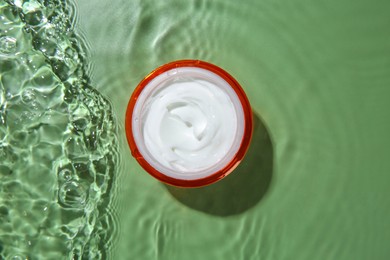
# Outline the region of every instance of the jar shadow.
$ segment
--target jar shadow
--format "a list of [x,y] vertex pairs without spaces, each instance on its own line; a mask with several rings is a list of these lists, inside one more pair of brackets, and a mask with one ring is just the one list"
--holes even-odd
[[244,159],[234,171],[226,177],[218,182],[205,187],[195,188],[184,188],[176,187],[164,184],[169,193],[178,201],[188,207],[208,214],[219,216],[229,216],[243,213],[258,204],[266,194],[269,189],[273,172],[273,147],[271,139],[267,129],[258,115],[254,114],[254,129],[251,143],[247,153]]

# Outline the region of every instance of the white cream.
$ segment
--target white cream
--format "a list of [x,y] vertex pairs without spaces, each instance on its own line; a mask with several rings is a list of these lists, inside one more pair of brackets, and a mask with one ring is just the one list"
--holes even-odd
[[158,170],[168,176],[181,179],[196,179],[205,177],[217,171],[225,166],[235,154],[240,146],[243,133],[243,111],[238,98],[227,82],[217,75],[207,70],[191,67],[174,69],[158,76],[149,83],[140,94],[133,112],[133,134],[140,152],[149,163]]

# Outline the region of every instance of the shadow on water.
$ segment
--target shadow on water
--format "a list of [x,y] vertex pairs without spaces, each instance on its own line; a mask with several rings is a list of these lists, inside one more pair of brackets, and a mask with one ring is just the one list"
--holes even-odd
[[267,129],[261,119],[256,115],[254,115],[254,131],[250,147],[244,159],[238,167],[229,175],[217,183],[205,187],[190,189],[182,188],[164,185],[173,197],[183,204],[193,209],[213,215],[222,216],[228,216],[243,213],[257,204],[266,194],[271,182],[273,170],[273,146]]

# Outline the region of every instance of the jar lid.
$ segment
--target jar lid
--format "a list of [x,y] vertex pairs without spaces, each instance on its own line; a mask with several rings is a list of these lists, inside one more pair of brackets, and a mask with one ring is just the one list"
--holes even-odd
[[163,65],[152,72],[141,81],[134,91],[128,103],[125,122],[126,134],[132,155],[147,172],[158,180],[171,185],[182,187],[198,187],[208,185],[221,179],[233,171],[243,159],[248,148],[252,135],[252,111],[245,93],[237,81],[228,73],[216,65],[197,60],[180,60]]

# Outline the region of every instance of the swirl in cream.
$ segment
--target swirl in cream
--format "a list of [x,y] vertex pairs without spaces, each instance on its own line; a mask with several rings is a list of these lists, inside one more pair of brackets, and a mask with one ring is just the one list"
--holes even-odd
[[242,110],[237,97],[226,81],[214,74],[198,68],[192,68],[196,73],[189,68],[181,68],[179,74],[177,69],[159,76],[146,87],[139,98],[135,111],[140,116],[134,116],[136,129],[139,133],[139,137],[143,139],[140,146],[141,152],[149,163],[165,174],[182,179],[193,179],[205,177],[216,170],[226,165],[228,159],[234,155],[239,146],[242,135]]

